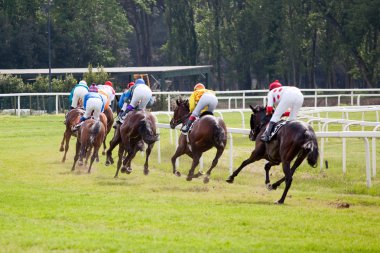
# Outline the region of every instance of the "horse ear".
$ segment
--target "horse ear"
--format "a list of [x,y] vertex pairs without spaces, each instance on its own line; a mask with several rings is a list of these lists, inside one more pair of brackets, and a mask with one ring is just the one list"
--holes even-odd
[[178,107],[180,103],[179,99],[176,99],[176,103]]
[[249,105],[252,111],[256,111],[255,110],[252,106],[253,105]]

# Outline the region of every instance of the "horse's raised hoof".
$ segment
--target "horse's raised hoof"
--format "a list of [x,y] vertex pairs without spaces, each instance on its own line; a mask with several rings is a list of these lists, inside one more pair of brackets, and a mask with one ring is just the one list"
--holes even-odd
[[62,147],[60,147],[59,151],[62,152],[64,151],[64,148]]
[[144,171],[144,175],[148,175],[149,174],[149,170],[148,169],[144,169],[143,173]]
[[126,169],[125,173],[128,174],[129,174],[133,171],[131,167],[130,167],[126,168]]
[[273,184],[268,184],[270,183],[266,184],[266,188],[270,191],[275,190],[272,185]]
[[231,184],[234,182],[234,178],[230,176],[226,181],[227,182]]
[[193,178],[197,178],[202,177],[205,173],[203,171],[199,171],[197,174],[193,175]]
[[122,166],[124,167],[121,167],[121,171],[120,169],[121,173],[126,173],[126,169],[127,171],[126,167]]
[[172,173],[174,174],[174,175],[178,177],[181,177],[181,173],[178,171],[176,171]]
[[204,178],[203,181],[205,184],[209,183],[209,177],[208,176]]
[[105,162],[105,166],[108,166],[112,164],[108,161],[108,160]]

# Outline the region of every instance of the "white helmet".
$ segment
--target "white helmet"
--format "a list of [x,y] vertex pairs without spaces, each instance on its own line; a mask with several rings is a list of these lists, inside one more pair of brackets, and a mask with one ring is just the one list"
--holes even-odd
[[85,80],[81,80],[79,83],[79,84],[83,84],[87,86],[87,82]]

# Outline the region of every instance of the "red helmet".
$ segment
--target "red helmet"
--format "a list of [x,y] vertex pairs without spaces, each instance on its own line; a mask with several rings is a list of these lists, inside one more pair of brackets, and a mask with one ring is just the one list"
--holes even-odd
[[135,83],[133,82],[129,82],[127,86],[128,89],[132,87]]
[[200,89],[205,89],[205,86],[201,83],[197,83],[194,87],[194,91]]
[[274,88],[282,87],[282,84],[277,80],[276,80],[269,85],[269,90],[276,89]]
[[110,81],[106,81],[105,84],[106,85],[113,87],[113,83]]

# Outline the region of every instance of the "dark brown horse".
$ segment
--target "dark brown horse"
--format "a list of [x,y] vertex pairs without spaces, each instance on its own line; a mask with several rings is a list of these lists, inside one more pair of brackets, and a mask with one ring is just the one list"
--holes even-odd
[[[69,145],[70,139],[72,135],[76,136],[76,132],[72,131],[72,129],[75,125],[79,123],[80,118],[85,112],[83,109],[79,108],[75,108],[68,112],[66,116],[65,122],[65,126],[66,126],[62,141],[61,140],[60,152],[64,151],[64,155],[61,162],[65,162],[68,149],[69,149]],[[65,144],[65,149],[64,147]]]
[[[193,123],[192,129],[187,135],[181,134],[178,141],[179,144],[175,153],[171,159],[173,168],[173,173],[178,176],[181,176],[180,172],[176,169],[175,164],[177,157],[186,154],[193,159],[192,164],[187,176],[187,180],[190,181],[203,173],[199,172],[194,176],[194,171],[198,164],[202,154],[213,147],[217,149],[216,155],[212,162],[210,169],[206,172],[206,176],[203,181],[208,184],[209,178],[213,168],[217,165],[219,159],[223,153],[227,142],[227,130],[224,121],[220,118],[216,118],[211,115],[206,115],[201,117]],[[186,122],[190,115],[189,104],[188,100],[177,99],[176,101],[177,107],[175,108],[173,117],[170,122],[170,125],[173,130],[178,124]]]
[[[277,133],[270,142],[265,143],[260,140],[261,135],[263,134],[271,117],[270,115],[266,115],[266,108],[261,106],[257,106],[254,108],[250,106],[253,113],[251,116],[250,123],[251,131],[249,136],[250,140],[255,141],[256,145],[249,158],[240,165],[226,181],[233,184],[234,179],[245,166],[249,164],[262,159],[265,159],[269,162],[265,164],[266,178],[265,182],[269,190],[276,190],[279,185],[285,181],[286,185],[283,193],[280,199],[275,203],[279,204],[283,204],[285,200],[288,191],[291,186],[294,172],[298,168],[305,158],[307,158],[308,164],[313,167],[316,167],[319,154],[316,136],[311,126],[306,123],[299,121],[290,121],[280,128]],[[272,166],[281,164],[282,162],[283,171],[286,176],[271,185],[269,178],[269,171]],[[295,161],[291,167],[291,163],[295,158]]]
[[[144,174],[146,175],[149,173],[148,164],[149,157],[155,142],[158,140],[158,135],[156,132],[156,123],[155,118],[149,111],[133,111],[129,112],[122,125],[115,130],[115,134],[113,139],[110,143],[110,147],[107,151],[107,160],[106,165],[113,164],[112,153],[112,149],[119,144],[117,169],[115,175],[117,179],[120,168],[122,173],[126,173],[128,174],[132,172],[131,163],[137,152],[138,151],[144,151],[144,143],[147,143],[146,156],[144,167]],[[123,154],[126,153],[127,155],[123,161],[123,158]],[[123,166],[121,167],[121,162],[123,162]]]
[[83,166],[83,158],[86,157],[86,162],[92,150],[92,154],[90,162],[90,165],[88,169],[88,173],[90,173],[92,165],[95,159],[98,158],[98,152],[100,147],[103,142],[105,137],[106,129],[104,123],[100,121],[96,121],[93,119],[87,119],[83,124],[78,131],[78,136],[76,146],[76,153],[74,159],[74,163],[72,167],[72,171],[74,171],[76,163],[79,158],[79,164]]
[[103,149],[102,153],[104,156],[107,148],[106,145],[106,139],[109,133],[112,128],[112,126],[114,122],[113,112],[111,108],[112,107],[108,107],[108,108],[103,111],[105,112],[103,112],[107,119],[107,125],[105,137],[103,143]]

